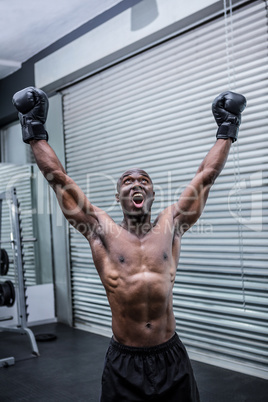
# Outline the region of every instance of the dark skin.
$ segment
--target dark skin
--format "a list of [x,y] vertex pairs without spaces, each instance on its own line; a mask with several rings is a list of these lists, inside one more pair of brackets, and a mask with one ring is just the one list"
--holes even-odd
[[201,164],[194,178],[181,195],[178,201],[161,212],[153,224],[151,220],[151,209],[154,198],[153,184],[148,174],[142,170],[134,168],[124,173],[119,180],[116,199],[121,205],[123,212],[123,221],[119,226],[101,209],[91,204],[83,192],[66,173],[55,153],[46,141],[31,141],[31,145],[37,164],[53,189],[66,219],[86,237],[91,248],[95,265],[106,292],[112,313],[112,328],[115,339],[122,344],[139,347],[149,347],[164,343],[172,337],[175,331],[175,320],[172,304],[172,293],[180,252],[181,237],[199,218],[203,210],[211,187],[225,165],[231,145],[231,140],[218,139]]

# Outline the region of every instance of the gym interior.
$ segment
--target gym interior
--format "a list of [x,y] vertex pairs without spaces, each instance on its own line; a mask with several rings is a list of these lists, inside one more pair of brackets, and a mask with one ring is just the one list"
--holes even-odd
[[[46,125],[49,141],[69,176],[80,186],[91,202],[104,210],[119,224],[122,213],[114,199],[118,177],[131,166],[140,166],[151,174],[156,193],[152,217],[176,200],[192,178],[215,139],[216,128],[211,109],[212,100],[222,91],[229,90],[244,94],[247,99],[238,141],[233,146],[224,169],[212,189],[202,216],[183,238],[180,259],[173,291],[173,305],[178,334],[186,347],[192,363],[202,402],[265,402],[268,394],[268,193],[267,189],[268,123],[268,5],[266,0],[192,0],[107,0],[46,2],[47,10],[40,14],[40,5],[29,0],[1,5],[13,18],[6,23],[21,28],[23,16],[28,17],[21,33],[6,34],[4,44],[0,39],[0,92],[2,96],[0,112],[0,226],[1,265],[0,276],[0,401],[98,401],[105,355],[111,335],[111,314],[105,291],[95,268],[90,249],[84,237],[65,220],[53,193],[36,165],[31,148],[21,140],[21,127],[12,101],[13,93],[30,86],[42,89],[49,96],[49,110]],[[33,38],[33,44],[28,46],[28,34]],[[3,8],[0,19],[6,19]]]

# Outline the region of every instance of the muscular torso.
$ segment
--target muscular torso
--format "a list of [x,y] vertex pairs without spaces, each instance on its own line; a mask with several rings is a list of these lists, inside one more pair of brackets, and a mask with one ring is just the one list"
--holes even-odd
[[172,293],[180,251],[180,236],[174,235],[173,224],[173,219],[170,213],[164,212],[147,234],[138,237],[119,226],[110,218],[106,214],[100,217],[98,229],[89,239],[95,265],[105,288],[112,313],[112,328],[115,339],[124,345],[144,347],[158,345],[170,339],[175,330],[175,320],[172,305]]

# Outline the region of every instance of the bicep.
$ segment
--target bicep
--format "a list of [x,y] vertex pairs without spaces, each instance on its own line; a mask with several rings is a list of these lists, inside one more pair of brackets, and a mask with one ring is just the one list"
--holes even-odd
[[67,175],[63,175],[61,179],[51,185],[55,193],[60,207],[65,217],[69,222],[73,226],[85,236],[91,231],[98,222],[97,213],[97,208],[92,205],[84,193],[78,185]]
[[189,230],[199,218],[201,215],[205,206],[209,193],[212,183],[205,175],[204,177],[204,171],[197,173],[195,177],[182,193],[177,203],[173,205],[174,212],[173,214],[176,226],[176,227],[180,232],[182,234]]

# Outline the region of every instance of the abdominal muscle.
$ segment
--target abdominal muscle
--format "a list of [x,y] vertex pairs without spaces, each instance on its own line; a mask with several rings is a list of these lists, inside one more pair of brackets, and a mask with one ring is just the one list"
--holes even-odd
[[113,289],[106,288],[108,298],[112,312],[112,327],[115,340],[128,346],[147,347],[158,345],[167,341],[174,335],[175,329],[175,320],[172,307],[172,291],[173,285],[168,274],[152,272],[143,272],[129,275],[124,278],[118,278],[117,285]]

